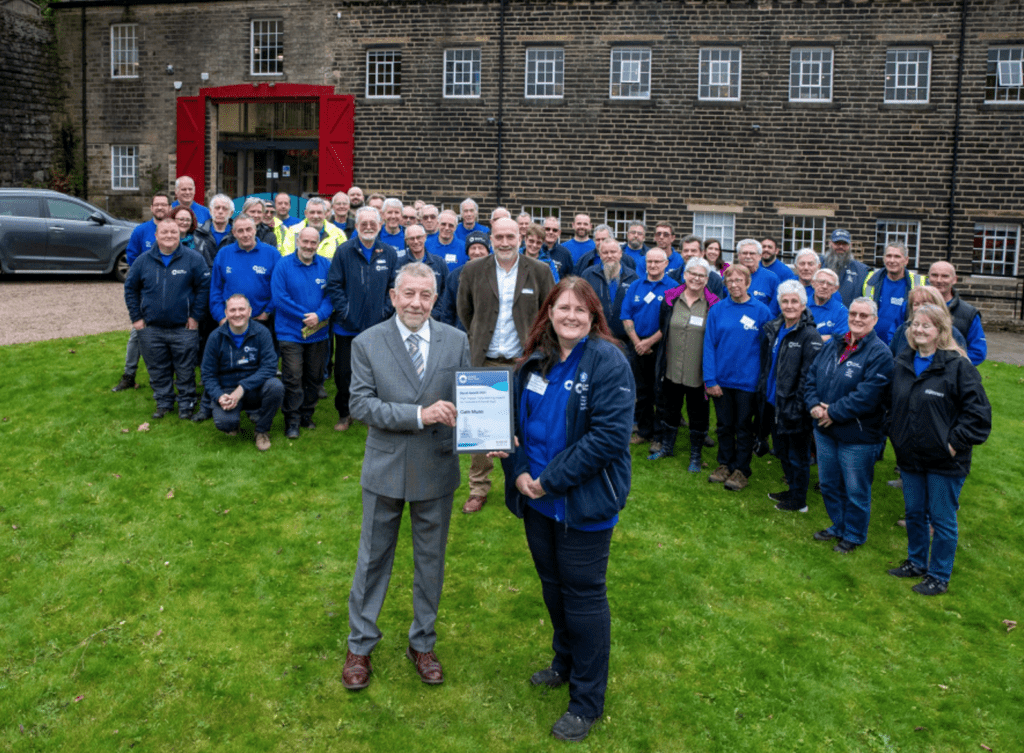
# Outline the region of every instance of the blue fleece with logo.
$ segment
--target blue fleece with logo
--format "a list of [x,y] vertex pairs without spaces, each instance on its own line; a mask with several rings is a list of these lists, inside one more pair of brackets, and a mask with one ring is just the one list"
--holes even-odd
[[210,273],[203,258],[197,251],[180,246],[165,259],[158,246],[141,255],[131,267],[124,284],[125,301],[132,322],[143,319],[147,326],[170,328],[184,327],[190,317],[199,322],[205,316],[208,308]]
[[779,284],[779,278],[769,270],[759,265],[757,269],[751,276],[751,281],[747,292],[751,297],[767,306],[773,317],[777,316],[781,313],[777,299],[777,288]]
[[446,245],[441,243],[437,235],[429,236],[425,244],[425,252],[439,256],[444,260],[450,272],[463,266],[468,260],[464,241],[460,242],[453,238],[452,242]]
[[228,298],[237,293],[243,294],[249,299],[253,317],[272,310],[271,277],[274,267],[282,258],[279,251],[270,245],[257,241],[252,251],[243,251],[236,242],[223,247],[217,254],[214,260],[210,292],[210,311],[214,320],[218,322],[225,318],[225,305]]
[[848,309],[843,305],[841,297],[837,291],[822,307],[814,303],[813,295],[808,298],[808,309],[813,317],[818,331],[820,335],[843,336],[849,331],[848,320]]
[[[642,339],[653,335],[660,327],[660,306],[666,291],[676,286],[676,282],[666,276],[654,283],[646,278],[636,280],[630,285],[623,300],[620,315],[621,320],[632,320],[636,334]],[[650,300],[645,300],[650,296]]]
[[236,344],[228,322],[221,325],[211,333],[204,352],[201,371],[204,389],[216,400],[222,395],[233,391],[240,384],[247,393],[259,389],[266,380],[276,376],[278,359],[270,332],[263,324],[251,319],[241,345]]
[[329,327],[324,327],[307,338],[302,337],[303,319],[308,312],[315,313],[321,322],[326,322],[334,311],[330,299],[326,294],[327,279],[331,261],[325,257],[315,254],[310,265],[303,264],[296,253],[281,258],[273,270],[271,288],[275,311],[274,326],[279,341],[309,344],[326,340],[330,334]]
[[707,317],[703,347],[703,377],[706,387],[717,386],[749,392],[756,392],[759,375],[760,353],[760,338],[762,326],[773,318],[765,305],[751,297],[745,303],[737,303],[730,298],[726,298],[710,308]]
[[135,226],[131,234],[126,249],[126,261],[130,267],[137,258],[156,246],[155,234],[156,226],[155,221],[151,220]]

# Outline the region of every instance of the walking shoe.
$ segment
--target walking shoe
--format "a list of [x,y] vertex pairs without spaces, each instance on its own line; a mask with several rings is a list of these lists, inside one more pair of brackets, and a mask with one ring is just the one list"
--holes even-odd
[[789,500],[789,492],[790,491],[786,490],[781,492],[774,492],[768,493],[768,497],[773,501],[779,503],[784,502]]
[[709,433],[707,433],[703,441],[704,446],[710,448],[715,448],[716,444],[714,437]]
[[567,682],[567,678],[563,676],[550,666],[536,672],[531,676],[530,681],[532,685],[546,685],[552,688],[559,687]]
[[369,682],[369,678],[372,671],[372,667],[369,655],[358,655],[348,650],[342,676],[342,680],[344,687],[350,690],[361,690],[368,686]]
[[763,440],[758,439],[755,443],[753,450],[757,457],[762,457],[772,451],[771,450],[767,442]]
[[948,588],[948,582],[941,581],[929,575],[925,575],[923,580],[912,587],[913,591],[922,595],[929,596],[939,595],[947,592]]
[[192,422],[199,423],[203,422],[212,418],[212,414],[208,411],[201,407],[192,415],[191,420]]
[[859,547],[860,545],[841,539],[840,539],[836,546],[833,547],[833,551],[843,555],[849,554]]
[[292,422],[287,425],[285,433],[286,438],[291,439],[296,439],[300,438],[300,431],[298,422]]
[[271,447],[271,443],[268,434],[264,432],[257,432],[255,436],[255,446],[259,451],[264,452]]
[[662,442],[655,440],[650,443],[649,452],[652,454],[656,453],[660,451],[662,447]]
[[920,578],[926,574],[926,569],[913,564],[909,559],[905,559],[897,568],[887,570],[887,574],[900,578]]
[[837,536],[826,529],[824,529],[814,533],[813,538],[818,541],[828,541],[839,538]]
[[179,419],[184,420],[191,420],[193,413],[193,407],[183,408],[179,407]]
[[157,407],[152,416],[153,419],[162,419],[165,415],[171,411],[172,407]]
[[776,510],[804,513],[808,513],[808,506],[805,504],[801,505],[800,503],[786,499],[778,502],[775,506]]
[[130,389],[138,389],[135,380],[135,376],[126,373],[122,375],[120,381],[110,390],[115,393]]
[[298,425],[302,428],[312,430],[316,429],[316,424],[312,421],[311,417],[301,417]]
[[587,737],[591,727],[595,724],[598,719],[578,716],[567,711],[552,727],[552,735],[557,739],[565,741],[581,741]]
[[730,477],[730,471],[726,465],[719,465],[718,468],[709,475],[708,480],[709,483],[723,483]]
[[486,503],[486,496],[476,495],[472,495],[466,501],[462,509],[462,513],[469,514],[479,512]]
[[736,469],[724,483],[724,488],[731,491],[739,491],[745,488],[748,484],[748,477],[742,473],[739,469]]
[[346,431],[350,428],[351,424],[351,417],[347,417],[340,419],[338,423],[336,423],[333,430],[341,432]]

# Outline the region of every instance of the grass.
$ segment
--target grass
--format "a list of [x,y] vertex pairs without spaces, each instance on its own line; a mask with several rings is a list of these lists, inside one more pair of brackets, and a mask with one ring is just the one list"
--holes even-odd
[[[550,659],[547,619],[520,525],[501,505],[499,470],[488,506],[477,516],[454,515],[437,649],[447,675],[443,687],[424,687],[403,655],[411,612],[412,559],[407,524],[403,529],[369,689],[350,694],[339,683],[347,632],[347,602],[360,526],[359,474],[365,428],[335,434],[331,401],[322,402],[317,418],[323,427],[289,443],[278,416],[269,453],[260,455],[249,436],[233,438],[168,417],[139,432],[153,406],[147,390],[112,395],[124,346],[123,333],[0,348],[0,438],[4,456],[0,485],[0,749],[23,751],[181,750],[186,751],[479,751],[562,750],[547,732],[567,705],[567,691],[533,689],[525,679]],[[951,751],[1024,749],[1022,628],[1008,632],[1003,620],[1021,620],[1022,529],[1024,525],[1021,397],[1024,370],[987,363],[981,368],[995,413],[993,437],[978,452],[962,497],[961,538],[949,594],[927,600],[884,571],[905,558],[905,533],[893,525],[903,506],[898,492],[890,488],[892,456],[878,466],[868,545],[841,558],[809,537],[827,521],[816,494],[808,515],[777,513],[765,493],[779,487],[778,464],[756,459],[750,488],[735,495],[686,472],[683,456],[650,464],[636,447],[632,494],[614,536],[609,574],[613,645],[606,717],[580,749],[619,751]]]

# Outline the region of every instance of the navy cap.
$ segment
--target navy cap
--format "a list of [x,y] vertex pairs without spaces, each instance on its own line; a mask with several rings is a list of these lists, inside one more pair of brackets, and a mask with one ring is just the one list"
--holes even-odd
[[831,236],[831,241],[837,243],[842,242],[851,243],[851,236],[848,230],[842,229],[835,229]]
[[488,251],[490,254],[490,237],[488,233],[483,231],[474,230],[467,235],[465,243],[465,249],[467,253],[472,245],[483,245]]

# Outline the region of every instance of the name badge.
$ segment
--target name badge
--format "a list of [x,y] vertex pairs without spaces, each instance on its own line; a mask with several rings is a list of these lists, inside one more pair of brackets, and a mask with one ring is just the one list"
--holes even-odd
[[704,322],[704,318],[699,316],[691,315],[689,321],[690,326],[698,327],[703,326]]
[[545,393],[548,385],[547,381],[535,373],[531,375],[527,385],[527,389],[539,395],[543,396]]
[[237,365],[245,365],[249,363],[249,359],[246,357],[238,360]]
[[748,316],[745,315],[741,317],[740,322],[747,330],[755,327],[755,321]]
[[890,304],[894,306],[902,306],[904,302],[904,297],[891,297]]
[[534,294],[534,290],[531,288],[525,288],[525,286],[522,290],[523,295],[524,294]]
[[649,292],[643,299],[644,303],[649,304],[657,298],[653,292]]

